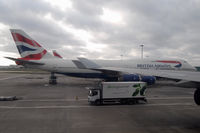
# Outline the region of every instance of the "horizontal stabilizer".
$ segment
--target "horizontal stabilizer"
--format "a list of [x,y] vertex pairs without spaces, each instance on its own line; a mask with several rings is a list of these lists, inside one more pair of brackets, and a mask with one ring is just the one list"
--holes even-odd
[[84,58],[78,58],[78,59],[86,68],[90,69],[94,69],[101,68],[101,66],[100,66],[94,62],[88,59]]
[[25,64],[32,65],[45,65],[43,63],[39,63],[31,61],[19,59],[14,58],[10,57],[5,57],[5,58],[18,62],[23,65],[27,65]]

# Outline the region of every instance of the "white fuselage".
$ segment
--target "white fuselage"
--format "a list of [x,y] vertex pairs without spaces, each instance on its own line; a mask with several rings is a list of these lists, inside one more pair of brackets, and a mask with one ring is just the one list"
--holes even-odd
[[88,69],[81,69],[77,68],[75,64],[71,61],[73,60],[66,60],[58,58],[43,58],[40,60],[32,61],[35,62],[40,63],[44,63],[44,65],[28,65],[28,67],[36,68],[39,69],[51,72],[54,72],[64,74],[87,74],[98,73],[100,74],[101,72]]
[[126,68],[143,69],[149,69],[166,70],[183,70],[192,71],[196,71],[196,68],[191,65],[187,62],[183,60],[150,60],[142,59],[144,60],[93,60],[95,63],[101,66],[106,67],[115,67]]
[[[132,69],[130,68],[139,69],[147,69],[166,70],[182,70],[195,71],[196,69],[184,60],[175,60],[177,61],[171,60],[93,60],[95,63],[102,67],[112,67],[127,68]],[[47,71],[63,74],[71,76],[80,77],[98,77],[96,78],[102,77],[102,72],[100,71],[88,69],[83,69],[77,68],[77,67],[73,62],[72,60],[67,60],[55,57],[51,58],[42,58],[41,60],[37,60],[34,62],[42,63],[45,65],[32,65],[28,66],[31,67],[41,69]]]

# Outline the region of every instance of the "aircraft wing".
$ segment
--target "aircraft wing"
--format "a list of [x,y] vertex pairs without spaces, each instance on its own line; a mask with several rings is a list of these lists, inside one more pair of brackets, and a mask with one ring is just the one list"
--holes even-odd
[[79,56],[78,60],[86,67],[84,68],[93,69],[100,68],[102,67],[92,61],[86,58],[80,58]]
[[14,58],[10,57],[4,57],[11,60],[16,61],[23,65],[27,65],[25,64],[30,65],[44,65],[44,63],[39,63],[31,61],[19,59]]
[[[84,69],[90,69],[98,71],[100,71],[105,74],[107,75],[111,75],[109,76],[113,77],[117,76],[121,74],[121,72],[117,70],[112,70],[112,67],[111,69],[107,68],[104,68],[92,61],[86,58],[77,58],[79,59],[75,61],[79,62],[83,67],[82,68],[84,67]],[[79,65],[78,67],[77,63],[74,62],[77,67],[79,68]]]
[[105,70],[109,70],[123,72],[131,74],[137,74],[148,75],[160,77],[174,79],[184,80],[187,81],[200,82],[200,72],[194,71],[186,71],[170,70],[158,70],[146,69],[142,69],[126,68],[109,67],[104,67],[106,68],[99,68]]

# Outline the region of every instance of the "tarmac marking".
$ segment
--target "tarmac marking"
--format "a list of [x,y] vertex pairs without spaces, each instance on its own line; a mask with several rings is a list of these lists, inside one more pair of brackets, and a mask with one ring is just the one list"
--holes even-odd
[[[27,99],[23,100],[24,99],[17,101],[20,102],[60,102],[58,101],[63,102],[61,101],[66,102],[64,101],[68,102],[67,101],[71,102],[76,101],[88,101],[88,99],[83,99],[85,98],[79,99],[74,99],[76,98],[72,99],[29,99],[25,100]],[[159,97],[155,97],[157,98],[151,97],[146,99],[149,100],[172,100],[187,99],[193,99],[193,97],[161,97],[163,98]]]
[[21,76],[17,75],[19,76],[9,77],[0,79],[0,81],[6,80],[13,79],[25,76],[26,75],[19,75]]
[[85,108],[94,107],[92,106],[87,105],[83,106],[85,105],[81,106],[70,105],[68,106],[36,106],[30,107],[32,106],[27,107],[17,106],[0,106],[0,109],[66,109],[81,108]]
[[64,101],[62,102],[73,101],[88,101],[88,99],[76,99],[78,100],[74,99],[43,99],[39,100],[31,99],[33,100],[29,99],[31,100],[20,100],[17,102],[60,102]]
[[87,108],[95,108],[97,107],[102,108],[106,108],[117,107],[121,106],[122,107],[145,107],[160,106],[195,106],[195,104],[193,103],[156,103],[158,104],[154,103],[156,104],[143,104],[129,105],[123,106],[125,105],[115,105],[117,106],[113,105],[109,106],[110,105],[106,106],[99,106],[83,105],[75,105],[59,106],[24,106],[26,107],[22,106],[0,106],[0,109],[72,109]]
[[144,104],[144,106],[191,106],[196,104],[193,103],[157,103],[153,104]]
[[170,100],[171,99],[175,100],[178,99],[176,100],[181,99],[193,99],[193,97],[151,97],[146,99],[149,100],[147,99],[152,100]]

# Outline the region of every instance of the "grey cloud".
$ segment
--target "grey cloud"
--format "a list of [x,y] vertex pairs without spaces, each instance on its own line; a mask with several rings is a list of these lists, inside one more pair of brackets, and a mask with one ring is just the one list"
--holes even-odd
[[[126,0],[122,1],[118,0],[72,0],[72,9],[69,9],[64,12],[57,9],[44,1],[34,1],[20,0],[16,1],[6,0],[2,0],[0,3],[0,22],[14,28],[15,27],[24,29],[24,30],[45,47],[51,49],[59,49],[62,54],[68,58],[72,57],[76,57],[83,54],[89,58],[119,58],[121,53],[130,58],[136,58],[130,53],[134,51],[140,51],[139,44],[145,44],[144,50],[147,56],[156,58],[177,57],[192,60],[193,56],[195,61],[198,60],[200,51],[198,47],[200,40],[199,36],[200,34],[200,13],[200,2],[197,0],[184,1],[180,0],[167,0],[163,1],[151,0],[146,1],[140,0]],[[57,21],[63,21],[66,25],[70,25],[77,29],[85,30],[93,35],[95,37],[90,42],[94,43],[107,45],[106,52],[96,52],[88,50],[85,46],[86,44],[78,38],[76,38],[71,33],[56,25],[52,22],[44,19],[44,15],[51,13],[53,18]],[[100,17],[103,13],[103,8],[108,8],[122,13],[125,25],[116,25],[102,21]],[[65,48],[64,46],[71,46],[72,49]],[[7,50],[12,47],[5,46]]]
[[0,13],[1,11],[0,18],[0,22],[2,23],[10,26],[10,28],[20,28],[22,29],[35,39],[35,40],[43,43],[44,41],[44,46],[45,46],[51,49],[55,49],[60,47],[63,45],[73,44],[74,45],[85,45],[80,40],[76,40],[73,35],[64,30],[53,23],[49,21],[44,19],[44,15],[51,13],[53,17],[57,14],[59,14],[56,16],[63,16],[63,13],[56,10],[48,4],[44,2],[37,0],[39,1],[30,1],[24,0],[12,1],[6,0],[8,1],[1,1],[0,4]]

